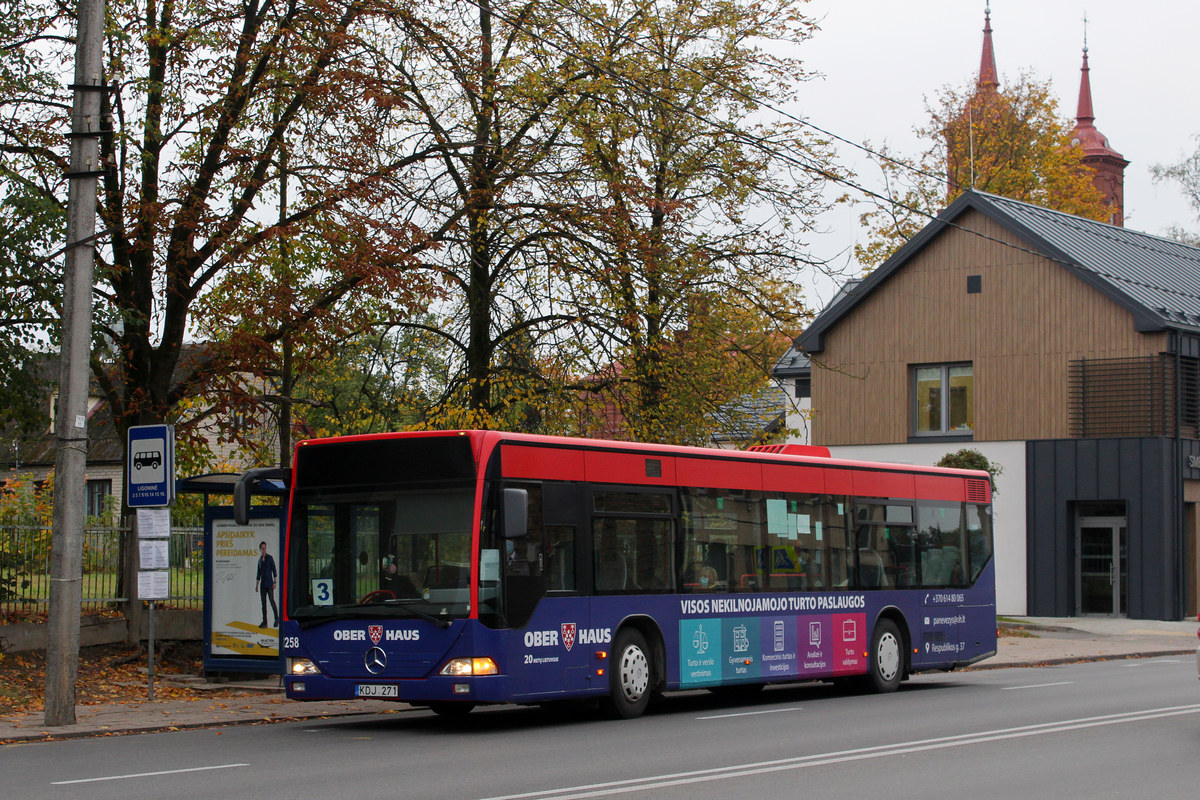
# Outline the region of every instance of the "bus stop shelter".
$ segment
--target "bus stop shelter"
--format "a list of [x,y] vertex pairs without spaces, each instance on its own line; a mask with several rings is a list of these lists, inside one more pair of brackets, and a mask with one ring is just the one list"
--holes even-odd
[[[231,499],[240,474],[214,473],[178,480],[176,494],[202,495],[203,499],[204,572],[203,589],[203,666],[205,674],[248,673],[283,674],[284,666],[278,623],[281,602],[279,576],[286,523],[285,486],[279,481],[260,481],[254,489],[256,497],[265,497],[269,502],[253,506],[248,525],[236,525]],[[269,592],[262,588],[262,576],[273,574],[273,585]]]

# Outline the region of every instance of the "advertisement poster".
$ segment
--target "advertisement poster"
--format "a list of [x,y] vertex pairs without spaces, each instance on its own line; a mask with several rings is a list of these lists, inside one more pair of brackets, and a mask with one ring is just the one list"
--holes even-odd
[[211,654],[217,655],[278,657],[280,653],[278,627],[280,595],[279,587],[280,535],[279,521],[274,519],[256,519],[243,526],[231,520],[218,520],[212,523],[211,567],[212,583],[211,634]]
[[687,619],[680,621],[680,682],[687,687],[753,681],[761,679],[813,678],[864,673],[866,669],[866,615],[861,613],[816,615]]

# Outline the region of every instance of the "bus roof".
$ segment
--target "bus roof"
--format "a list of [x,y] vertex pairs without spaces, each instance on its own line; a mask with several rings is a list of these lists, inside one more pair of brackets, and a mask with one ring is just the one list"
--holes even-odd
[[783,446],[779,449],[728,450],[693,446],[593,439],[489,430],[463,429],[363,434],[300,441],[296,449],[323,443],[365,441],[394,438],[462,436],[471,438],[477,463],[482,463],[488,454],[502,443],[516,443],[564,448],[617,451],[766,463],[796,463],[810,465],[929,475],[942,475],[991,481],[991,476],[986,471],[853,459],[843,459],[817,454],[823,451],[827,454],[828,448],[807,447],[803,452],[794,446]]

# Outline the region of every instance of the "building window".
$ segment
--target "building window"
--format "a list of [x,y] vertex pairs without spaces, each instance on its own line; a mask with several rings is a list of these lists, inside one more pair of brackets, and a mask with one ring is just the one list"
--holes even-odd
[[86,515],[93,517],[101,516],[104,510],[105,498],[112,494],[112,479],[94,479],[86,481]]
[[811,397],[811,377],[802,377],[795,380],[795,397],[799,399],[806,399]]
[[913,368],[913,431],[915,435],[972,435],[974,427],[973,396],[973,365],[967,364],[926,365]]

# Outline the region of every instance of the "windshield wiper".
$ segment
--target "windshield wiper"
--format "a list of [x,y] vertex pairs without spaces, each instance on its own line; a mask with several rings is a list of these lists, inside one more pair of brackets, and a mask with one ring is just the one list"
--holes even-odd
[[[444,629],[450,627],[450,622],[442,616],[437,616],[416,608],[411,605],[414,603],[428,603],[428,601],[415,598],[399,598],[397,599],[387,599],[374,602],[368,605],[370,606],[381,605],[385,607],[402,606],[414,615],[422,619],[432,622],[440,627]],[[367,606],[358,606],[365,609]],[[445,608],[441,613],[445,614]]]
[[388,606],[394,607],[400,604],[414,616],[431,622],[443,629],[450,628],[450,621],[443,617],[436,616],[420,609],[414,608],[408,603],[415,602],[425,602],[420,600],[404,601],[389,600],[365,605],[343,606],[310,606],[311,611],[301,614],[293,614],[292,618],[296,620],[303,630],[331,621],[361,618],[395,618],[395,614],[391,612]]

